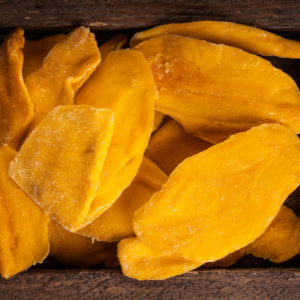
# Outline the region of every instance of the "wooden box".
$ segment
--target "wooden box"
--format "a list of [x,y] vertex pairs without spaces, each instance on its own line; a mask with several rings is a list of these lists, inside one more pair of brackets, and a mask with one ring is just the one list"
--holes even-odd
[[[106,269],[102,266],[85,270],[65,266],[51,259],[47,259],[42,265],[38,265],[7,280],[0,278],[0,300],[11,299],[191,299],[300,299],[300,254],[284,264],[276,264],[249,256],[244,257],[229,269],[207,269],[203,268],[163,281],[147,281],[141,282],[123,276],[120,269]],[[13,28],[20,26],[25,30],[26,39],[34,39],[60,32],[68,32],[72,29],[82,25],[90,27],[93,32],[97,34],[97,41],[102,42],[121,32],[126,33],[129,38],[136,32],[162,24],[203,20],[230,21],[255,26],[295,40],[300,40],[300,0],[294,0],[200,0],[166,0],[162,1],[140,0],[46,0],[0,0],[0,41]],[[300,64],[299,60],[270,57],[272,64],[289,74],[300,87]],[[285,204],[291,208],[300,217],[300,188],[289,197]]]

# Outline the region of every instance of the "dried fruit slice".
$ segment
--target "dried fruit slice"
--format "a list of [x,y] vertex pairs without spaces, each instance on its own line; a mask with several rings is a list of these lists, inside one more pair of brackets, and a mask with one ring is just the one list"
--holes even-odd
[[144,154],[149,158],[164,172],[169,176],[176,167],[185,159],[209,148],[212,144],[189,134],[174,120],[170,120],[165,124],[151,137],[147,148]]
[[216,267],[228,267],[232,265],[237,262],[240,258],[244,256],[245,252],[245,248],[243,248],[239,250],[232,253],[228,255],[222,259],[218,260],[214,262],[209,262],[204,264],[203,267],[207,267],[211,268]]
[[126,35],[121,33],[122,34],[120,34],[109,40],[100,46],[99,48],[101,55],[101,59],[103,62],[112,51],[120,50],[122,47],[127,41],[127,37]]
[[176,35],[199,39],[218,44],[223,44],[242,49],[248,52],[268,56],[276,56],[288,58],[300,58],[300,42],[286,39],[274,34],[254,27],[228,22],[204,21],[197,21],[199,22],[194,22],[178,24],[169,24],[160,26],[135,34],[130,42],[131,48],[144,41],[166,35]]
[[132,226],[132,223],[134,212],[147,202],[156,191],[160,190],[163,184],[167,181],[167,177],[151,160],[144,156],[142,163],[136,176],[128,187],[123,192],[119,198],[114,203],[111,207],[90,224],[78,231],[77,233],[94,238],[99,241],[109,241],[107,242],[119,241],[125,238],[135,236]]
[[42,68],[33,73],[24,80],[34,106],[34,117],[26,133],[26,138],[45,116],[55,107],[61,105],[69,105],[73,104],[74,95],[80,87],[100,63],[100,53],[97,46],[94,35],[87,29],[83,27],[79,27],[66,36],[63,40],[56,44],[45,58]]
[[277,216],[271,224],[267,229],[265,233],[254,242],[247,246],[246,251],[257,257],[261,257],[269,260],[276,263],[280,263],[286,261],[291,258],[300,253],[300,245],[299,241],[300,235],[300,219],[294,214],[292,210],[283,205],[280,211]]
[[300,183],[300,141],[291,129],[285,126],[277,124],[265,124],[232,136],[226,141],[187,159],[176,168],[160,191],[155,193],[150,200],[135,213],[133,224],[134,231],[141,241],[158,253],[171,254],[186,258],[199,263],[213,262],[226,256],[246,246],[261,236],[276,216],[282,204],[287,197]]
[[9,169],[9,174],[24,191],[54,219],[70,231],[76,231],[83,221],[90,208],[91,203],[94,198],[99,178],[111,139],[113,128],[113,118],[112,111],[105,109],[98,109],[85,105],[71,106],[60,106],[52,110],[25,142]]
[[156,252],[144,244],[136,237],[122,240],[118,244],[118,258],[124,275],[139,280],[160,280],[179,275],[194,269],[198,268],[201,264],[184,258],[173,255],[164,255]]
[[5,144],[0,150],[0,273],[4,278],[8,278],[17,273],[22,271],[39,262],[43,261],[49,253],[48,229],[49,215],[44,212],[8,175],[8,171],[10,163],[18,153]]
[[42,68],[44,60],[50,51],[57,43],[61,41],[65,38],[65,34],[58,34],[54,35],[38,40],[26,40],[23,50],[24,57],[23,70],[23,77],[25,78],[37,70]]
[[22,73],[23,57],[22,50],[24,43],[23,30],[19,28],[10,33],[6,38],[0,48],[0,89],[1,93],[0,98],[0,147],[7,143],[12,149],[17,149],[19,144],[29,125],[33,117],[33,107],[27,90],[23,80]]
[[166,115],[160,112],[156,111],[154,113],[154,120],[153,124],[152,133],[158,129],[162,122],[165,116]]
[[86,268],[98,265],[103,262],[108,268],[116,268],[119,264],[117,257],[117,244],[115,243],[100,242],[94,241],[90,238],[81,236],[75,233],[72,233],[66,230],[60,225],[51,219],[48,228],[49,226],[50,255],[62,263],[82,268]]
[[82,227],[90,223],[111,206],[113,203],[129,185],[135,176],[142,161],[143,155],[148,143],[153,123],[153,107],[156,96],[156,90],[153,78],[150,70],[145,59],[139,52],[131,50],[119,50],[111,53],[105,61],[101,63],[99,67],[79,91],[75,100],[75,104],[87,104],[99,108],[108,108],[112,110],[114,114],[114,131],[111,145],[108,152],[98,186],[97,195],[92,204],[87,217]]
[[247,130],[262,123],[281,123],[290,127],[296,132],[300,132],[300,94],[297,86],[291,78],[280,70],[276,69],[267,61],[257,56],[249,54],[241,50],[227,46],[212,44],[204,41],[178,36],[164,36],[141,43],[134,48],[145,56],[153,73],[155,82],[159,92],[159,97],[155,104],[155,109],[170,116],[180,123],[187,132],[213,143],[217,143],[223,141],[235,133]]

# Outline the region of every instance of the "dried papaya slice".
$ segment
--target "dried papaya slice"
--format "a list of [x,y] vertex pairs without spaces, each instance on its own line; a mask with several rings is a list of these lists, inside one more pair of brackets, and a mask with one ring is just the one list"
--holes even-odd
[[156,191],[160,190],[163,184],[167,181],[167,177],[151,160],[144,156],[142,163],[136,176],[128,187],[123,192],[120,197],[116,200],[112,206],[95,220],[84,228],[81,229],[76,233],[91,237],[99,241],[106,241],[110,242],[119,241],[125,238],[135,236],[132,226],[132,223],[134,212],[147,202]]
[[173,171],[168,180],[161,190],[155,193],[147,203],[135,212],[133,223],[134,231],[143,243],[159,253],[170,254],[186,258],[199,263],[213,262],[248,245],[262,235],[278,213],[282,204],[289,194],[300,184],[300,141],[292,130],[281,124],[263,124],[248,131],[234,135],[227,140],[185,160]]
[[182,125],[187,132],[213,143],[217,143],[223,141],[235,133],[247,130],[263,123],[280,123],[288,126],[298,133],[300,129],[299,111],[300,107],[300,96],[298,88],[294,81],[286,74],[275,68],[267,61],[259,57],[228,46],[212,44],[204,41],[178,36],[165,36],[146,41],[136,46],[134,50],[140,51],[146,58],[153,73],[155,82],[159,92],[159,97],[155,104],[155,109],[170,116]]
[[22,50],[24,43],[23,30],[19,28],[10,33],[6,38],[0,48],[0,89],[1,93],[0,98],[0,147],[7,143],[12,149],[17,149],[21,140],[33,118],[33,107],[22,76],[23,56]]
[[9,174],[22,189],[55,220],[74,233],[84,220],[94,198],[99,178],[111,139],[113,128],[113,115],[110,109],[98,109],[85,105],[67,105],[54,108],[31,134],[21,148],[18,154],[10,165]]
[[122,47],[127,41],[127,37],[126,35],[121,33],[122,34],[120,34],[109,40],[100,46],[99,48],[101,55],[101,59],[103,62],[112,51],[120,50]]
[[164,118],[165,114],[161,113],[162,112],[155,111],[154,114],[154,119],[152,131],[153,132],[157,130],[161,124]]
[[277,216],[271,224],[267,229],[265,233],[254,242],[247,246],[246,251],[257,257],[261,257],[269,260],[276,263],[281,263],[290,259],[296,255],[300,253],[300,245],[299,241],[300,233],[300,219],[294,214],[292,210],[283,205],[280,211]]
[[54,35],[38,40],[26,40],[23,50],[24,57],[23,70],[23,77],[25,78],[36,71],[42,68],[44,60],[50,51],[57,43],[61,41],[65,38],[65,34],[58,34]]
[[8,278],[16,274],[45,259],[49,252],[48,225],[49,219],[49,215],[44,212],[8,175],[8,171],[10,163],[17,155],[16,151],[5,145],[0,150],[0,273],[4,278]]
[[90,238],[79,235],[78,234],[69,232],[56,222],[50,219],[49,228],[50,255],[62,263],[82,268],[86,268],[98,265],[103,262],[108,268],[116,268],[119,264],[117,257],[117,244],[115,243],[100,242],[94,241]]
[[100,63],[100,53],[98,49],[94,34],[90,33],[89,29],[83,27],[79,27],[66,36],[66,37],[55,45],[46,57],[41,68],[30,75],[24,80],[34,106],[34,117],[26,133],[26,138],[45,116],[55,107],[61,105],[72,105],[74,100],[74,95],[80,87]]
[[196,21],[198,22],[193,22],[178,24],[169,24],[160,26],[135,34],[130,42],[131,48],[144,41],[166,35],[176,35],[198,39],[204,40],[208,42],[219,44],[223,44],[239,48],[251,53],[267,56],[277,56],[287,58],[300,58],[300,42],[283,38],[277,35],[260,29],[245,25],[228,22],[206,21]]
[[151,137],[147,148],[144,154],[149,158],[164,172],[169,176],[176,167],[185,159],[209,148],[212,144],[201,139],[193,136],[189,134],[174,120],[170,120],[165,124]]
[[91,208],[82,227],[90,223],[111,206],[113,203],[129,185],[135,176],[142,161],[143,155],[148,143],[153,124],[153,117],[154,111],[153,107],[156,96],[156,90],[153,77],[145,59],[139,52],[131,50],[119,50],[111,53],[107,58],[92,75],[79,91],[75,100],[75,104],[87,104],[99,108],[108,108],[112,110],[114,114],[114,132],[97,189],[97,196],[92,203]]

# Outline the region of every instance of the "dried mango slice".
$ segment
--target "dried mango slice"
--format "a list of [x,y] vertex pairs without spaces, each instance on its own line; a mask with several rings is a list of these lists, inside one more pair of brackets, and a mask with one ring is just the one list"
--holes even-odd
[[78,231],[77,233],[91,237],[99,241],[106,241],[110,242],[119,241],[125,238],[135,236],[132,226],[132,223],[134,212],[147,202],[155,192],[161,189],[162,185],[166,182],[168,178],[151,160],[144,156],[142,163],[136,176],[128,187],[123,192],[119,198],[114,203],[111,207],[90,224]]
[[47,226],[49,221],[49,215],[44,212],[8,175],[8,171],[10,163],[18,153],[5,144],[0,150],[0,273],[4,278],[8,278],[21,271],[26,269],[35,264],[44,260],[49,252],[49,247],[48,230]]
[[199,22],[194,22],[178,24],[169,24],[160,26],[135,34],[130,43],[132,48],[143,41],[166,35],[176,35],[198,39],[204,40],[208,42],[219,44],[223,44],[242,49],[248,52],[268,56],[277,56],[287,58],[300,58],[300,42],[286,39],[274,34],[254,27],[228,22],[204,21],[197,21]]
[[216,267],[228,267],[232,265],[238,261],[244,255],[246,251],[245,248],[243,248],[228,255],[222,259],[218,260],[214,262],[209,262],[204,264],[203,267],[207,267],[211,268]]
[[0,147],[7,143],[12,149],[17,149],[19,144],[29,125],[33,117],[33,107],[27,90],[23,80],[22,73],[23,57],[22,50],[24,43],[23,30],[19,28],[10,33],[6,38],[0,48]]
[[280,263],[288,260],[300,253],[300,245],[299,241],[300,233],[300,219],[293,212],[293,211],[285,206],[283,206],[277,216],[268,228],[264,234],[246,248],[247,252],[257,257],[262,257],[276,263]]
[[122,240],[118,244],[118,249],[117,253],[121,268],[124,275],[139,280],[160,280],[179,275],[194,269],[198,268],[201,264],[184,258],[173,255],[166,255],[156,252],[144,244],[136,237]]
[[300,141],[291,129],[279,124],[263,124],[246,132],[237,134],[231,137],[226,141],[187,159],[176,168],[160,191],[155,193],[150,200],[135,213],[133,224],[134,231],[141,241],[158,253],[170,254],[186,258],[199,263],[213,262],[226,256],[246,246],[261,236],[276,216],[282,204],[287,197],[300,183]]
[[154,119],[152,131],[153,132],[157,130],[161,124],[165,115],[166,114],[160,113],[162,112],[155,111],[154,114]]
[[74,95],[80,87],[100,63],[100,53],[98,49],[94,34],[90,33],[89,29],[83,27],[79,27],[66,36],[63,40],[56,44],[45,58],[41,69],[37,70],[24,80],[34,106],[34,117],[26,133],[26,138],[45,116],[55,107],[61,105],[69,105],[73,104]]
[[25,142],[10,167],[9,174],[22,189],[55,220],[74,233],[84,220],[94,198],[99,178],[111,139],[113,128],[113,116],[111,111],[107,109],[98,109],[85,105],[76,106],[72,105],[56,107],[47,116],[31,134]]
[[97,69],[79,91],[75,100],[75,104],[87,104],[99,108],[108,108],[112,110],[114,114],[114,131],[111,145],[108,152],[98,186],[97,195],[92,204],[87,217],[82,227],[90,223],[111,206],[113,203],[129,185],[135,176],[142,161],[143,155],[148,143],[152,128],[153,122],[153,107],[156,96],[156,90],[153,77],[145,59],[139,52],[131,50],[119,50],[111,53],[105,61],[101,63]]
[[58,34],[54,35],[38,40],[26,40],[23,50],[24,57],[23,70],[23,77],[25,78],[36,71],[42,68],[44,59],[50,51],[57,43],[61,41],[65,38],[65,34]]
[[127,37],[126,35],[121,33],[122,34],[120,34],[109,40],[99,47],[99,48],[101,55],[101,59],[103,62],[112,51],[120,50],[122,47],[127,41]]
[[187,132],[213,143],[217,143],[223,141],[235,133],[247,130],[262,123],[281,123],[291,127],[297,134],[300,130],[299,110],[300,106],[300,96],[298,88],[294,81],[286,74],[275,68],[267,61],[257,56],[249,54],[241,50],[227,46],[212,44],[204,41],[178,36],[164,36],[140,43],[134,49],[143,53],[148,62],[153,73],[155,82],[159,92],[159,97],[155,104],[155,109],[170,116],[180,123]]
[[169,176],[176,167],[185,159],[209,148],[212,144],[189,134],[174,120],[170,120],[165,124],[151,137],[147,148],[144,154],[149,158],[164,172]]
[[72,233],[66,230],[60,225],[51,219],[48,228],[49,226],[50,255],[62,263],[82,268],[86,268],[98,265],[103,262],[108,268],[116,268],[119,264],[117,257],[117,244],[115,243],[100,242],[94,241],[90,238],[81,236],[75,233]]

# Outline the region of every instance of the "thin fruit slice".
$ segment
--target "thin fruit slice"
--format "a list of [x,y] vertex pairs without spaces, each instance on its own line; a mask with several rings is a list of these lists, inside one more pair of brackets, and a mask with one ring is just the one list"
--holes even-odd
[[100,63],[100,53],[97,46],[94,35],[87,29],[83,27],[79,27],[66,36],[63,40],[56,44],[45,58],[41,69],[37,70],[24,80],[34,106],[34,117],[26,133],[26,139],[32,131],[51,110],[57,106],[62,105],[69,105],[73,104],[73,99],[75,94],[80,87]]
[[101,55],[101,59],[103,62],[112,51],[120,50],[122,47],[127,41],[127,37],[126,35],[121,33],[122,34],[120,34],[109,40],[100,46],[99,48]]
[[15,159],[11,164],[9,174],[22,189],[55,220],[74,233],[84,220],[94,198],[99,178],[111,139],[113,128],[113,118],[112,111],[105,109],[98,109],[85,105],[60,106],[52,110],[38,126],[24,143]]
[[226,141],[187,159],[176,168],[160,191],[155,193],[150,200],[135,213],[133,224],[134,231],[141,241],[158,253],[170,254],[186,258],[199,263],[213,262],[248,245],[262,235],[278,213],[282,204],[288,196],[300,184],[300,141],[293,131],[287,127],[279,124],[265,124],[232,136]]
[[117,244],[115,243],[100,242],[94,241],[90,238],[81,236],[75,233],[72,233],[66,230],[56,222],[50,219],[49,227],[50,255],[62,263],[82,268],[86,268],[98,265],[98,264],[103,263],[109,268],[116,268],[119,264],[117,257]]
[[0,147],[7,143],[12,149],[17,149],[21,140],[33,118],[33,107],[28,92],[24,83],[22,75],[23,57],[22,50],[24,43],[23,30],[19,28],[10,33],[6,38],[0,48]]
[[0,150],[0,273],[4,278],[8,278],[22,271],[39,262],[42,262],[47,256],[49,252],[48,227],[49,215],[44,212],[8,175],[8,171],[10,163],[18,153],[5,144]]
[[39,69],[41,69],[45,58],[53,47],[59,42],[65,38],[65,34],[58,34],[54,35],[38,40],[26,40],[23,50],[24,57],[23,70],[23,77],[25,78]]
[[111,53],[79,91],[76,97],[75,104],[87,104],[99,108],[108,108],[112,110],[114,114],[114,130],[111,145],[110,145],[98,186],[97,192],[97,196],[92,203],[91,208],[82,227],[90,223],[110,207],[113,203],[129,185],[135,176],[142,161],[143,155],[148,143],[153,124],[153,117],[154,111],[153,107],[156,96],[156,90],[153,77],[145,59],[139,52],[131,50],[119,50]]
[[153,132],[157,130],[161,124],[164,118],[165,114],[161,113],[162,112],[155,111],[154,114],[154,119],[152,131]]
[[222,259],[218,260],[214,262],[209,262],[204,264],[203,267],[207,267],[211,268],[216,267],[224,267],[222,268],[228,267],[232,265],[238,261],[241,257],[243,257],[246,251],[245,248],[243,248],[228,255]]
[[228,22],[204,21],[197,21],[199,22],[194,22],[178,24],[169,24],[160,26],[135,34],[130,42],[131,48],[144,41],[166,35],[176,35],[198,39],[204,40],[208,42],[219,44],[223,44],[239,48],[251,53],[268,56],[277,56],[287,58],[300,58],[300,42],[286,39],[274,34],[254,27]]
[[271,224],[267,229],[265,233],[254,242],[246,247],[246,251],[257,257],[261,257],[269,260],[276,263],[281,263],[290,259],[296,255],[300,253],[300,219],[294,214],[292,210],[283,205],[280,211],[277,216]]
[[159,97],[155,104],[155,109],[170,116],[180,123],[187,132],[213,143],[217,143],[223,141],[233,134],[246,130],[263,123],[280,123],[289,126],[296,132],[300,132],[300,96],[298,88],[294,81],[286,74],[275,68],[267,61],[259,57],[228,46],[212,44],[204,41],[178,36],[164,36],[141,43],[134,48],[145,56],[153,73],[155,82],[159,92]]
[[91,237],[99,241],[106,241],[110,242],[119,241],[125,238],[135,236],[132,226],[132,223],[134,212],[147,202],[155,192],[161,189],[162,185],[166,182],[168,178],[151,160],[144,156],[142,163],[136,176],[128,187],[123,192],[119,198],[114,203],[111,207],[90,224],[78,231],[77,233]]
[[165,124],[151,137],[147,148],[144,154],[149,158],[164,172],[169,176],[176,167],[185,159],[209,148],[212,144],[201,139],[193,136],[189,134],[174,120],[170,120]]

